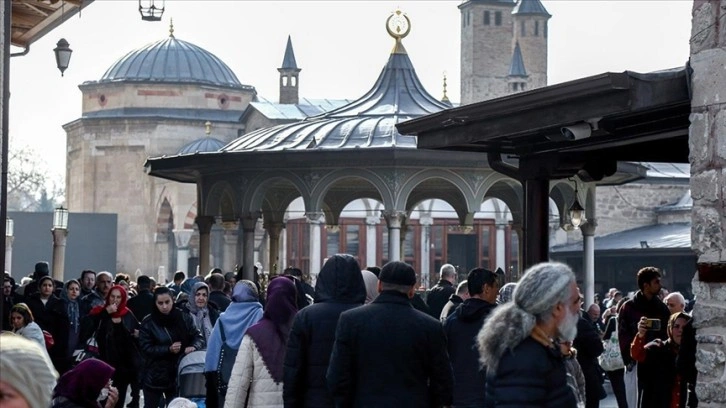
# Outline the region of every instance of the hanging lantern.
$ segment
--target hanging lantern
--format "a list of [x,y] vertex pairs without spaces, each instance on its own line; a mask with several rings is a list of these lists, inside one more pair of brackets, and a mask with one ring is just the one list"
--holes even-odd
[[57,66],[63,76],[65,70],[68,68],[71,55],[73,51],[69,47],[69,43],[62,37],[57,43],[54,50]]

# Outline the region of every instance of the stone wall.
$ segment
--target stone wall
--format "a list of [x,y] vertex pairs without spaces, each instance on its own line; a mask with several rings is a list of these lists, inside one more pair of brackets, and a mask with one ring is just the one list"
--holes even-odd
[[[512,50],[517,42],[520,46],[523,60],[526,71],[529,76],[528,81],[527,90],[542,87],[547,85],[547,70],[548,46],[546,31],[548,17],[537,15],[516,15],[514,18],[514,37],[512,41]],[[522,29],[526,32],[522,35]]]
[[[726,0],[716,1],[694,1],[690,64],[693,70],[692,81],[692,108],[690,134],[691,189],[693,201],[692,245],[697,254],[699,263],[726,263],[726,252],[724,245],[726,179]],[[698,341],[697,362],[698,376],[697,393],[700,400],[699,408],[726,407],[726,293],[726,277],[721,274],[706,280],[706,275],[697,274],[693,281],[693,289],[697,302],[693,312]]]

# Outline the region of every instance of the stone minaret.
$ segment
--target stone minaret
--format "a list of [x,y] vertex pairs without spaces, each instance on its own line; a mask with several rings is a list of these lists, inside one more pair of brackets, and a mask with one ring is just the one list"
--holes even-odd
[[278,70],[280,74],[280,86],[279,103],[284,104],[297,104],[299,101],[299,86],[298,77],[301,69],[297,67],[293,49],[290,36],[289,35],[282,65]]
[[508,89],[510,93],[514,93],[524,91],[528,89],[528,75],[523,60],[519,43],[515,43],[514,51],[513,52],[507,81],[508,83]]
[[505,95],[509,92],[507,80],[512,54],[512,14],[515,4],[513,0],[467,0],[459,6],[461,17],[461,104],[469,104]]
[[548,22],[551,16],[539,0],[519,0],[512,13],[513,19],[513,28],[512,49],[518,44],[521,49],[523,62],[529,75],[527,89],[539,88],[547,85],[547,66],[548,40],[547,36]]

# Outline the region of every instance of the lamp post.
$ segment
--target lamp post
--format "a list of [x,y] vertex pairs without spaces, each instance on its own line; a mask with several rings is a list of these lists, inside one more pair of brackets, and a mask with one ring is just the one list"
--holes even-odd
[[69,47],[69,43],[62,37],[57,43],[54,52],[58,68],[63,76],[65,70],[68,68],[71,55],[73,51]]
[[12,261],[12,247],[14,235],[14,223],[12,219],[8,218],[6,220],[6,229],[5,234],[6,238],[5,243],[5,263],[4,267],[6,272],[11,273]]
[[53,238],[53,246],[52,269],[53,278],[57,280],[63,281],[66,240],[68,233],[68,223],[69,213],[68,209],[61,207],[54,209],[53,222],[53,226],[51,230]]

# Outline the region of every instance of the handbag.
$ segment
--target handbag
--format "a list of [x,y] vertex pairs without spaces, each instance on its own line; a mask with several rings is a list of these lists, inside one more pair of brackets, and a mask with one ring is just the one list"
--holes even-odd
[[218,390],[222,395],[226,394],[228,384],[231,377],[232,370],[237,356],[238,350],[231,347],[226,343],[226,338],[223,325],[221,321],[219,321],[220,331],[222,343],[220,353],[217,369],[218,381]]
[[46,330],[42,330],[47,351],[48,350],[50,350],[55,344],[54,338],[53,337],[51,333]]
[[608,340],[604,340],[603,343],[604,349],[602,353],[598,358],[598,361],[603,370],[608,371],[613,371],[621,369],[625,367],[622,357],[618,339],[617,321],[616,324],[615,329]]
[[98,344],[96,337],[98,331],[100,327],[100,322],[99,325],[92,335],[86,341],[81,348],[75,349],[72,354],[72,363],[74,366],[83,361],[92,358],[100,359],[100,354]]

